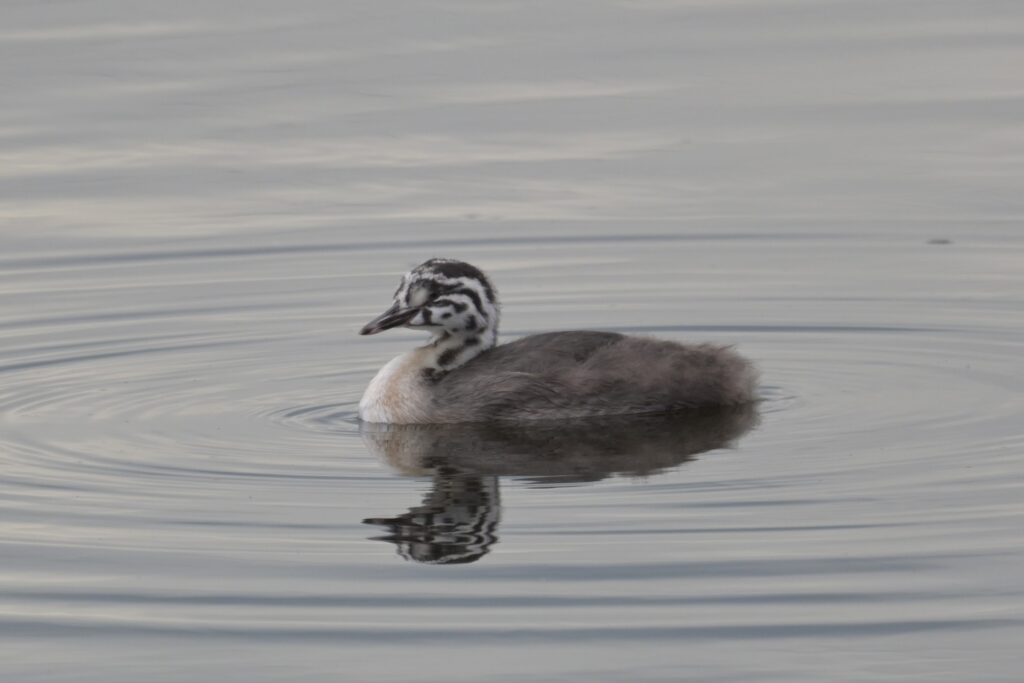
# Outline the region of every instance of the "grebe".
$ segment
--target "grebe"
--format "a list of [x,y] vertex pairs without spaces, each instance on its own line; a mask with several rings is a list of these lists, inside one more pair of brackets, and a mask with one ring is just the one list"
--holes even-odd
[[499,311],[496,290],[480,269],[459,260],[437,258],[426,261],[403,276],[389,309],[363,327],[359,334],[368,335],[401,326],[431,331],[431,341],[388,362],[371,381],[359,404],[359,417],[366,422],[400,424],[430,424],[664,414],[696,407],[739,405],[754,401],[758,373],[752,364],[728,348],[709,344],[682,345],[675,342],[596,331],[566,331],[533,335],[497,346]]

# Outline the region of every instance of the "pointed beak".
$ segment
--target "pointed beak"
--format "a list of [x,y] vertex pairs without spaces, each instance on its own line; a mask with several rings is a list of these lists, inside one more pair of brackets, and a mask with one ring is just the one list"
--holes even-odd
[[378,333],[388,329],[401,326],[407,323],[419,312],[419,308],[412,307],[408,308],[401,308],[397,302],[385,312],[365,325],[360,331],[360,335],[370,335]]

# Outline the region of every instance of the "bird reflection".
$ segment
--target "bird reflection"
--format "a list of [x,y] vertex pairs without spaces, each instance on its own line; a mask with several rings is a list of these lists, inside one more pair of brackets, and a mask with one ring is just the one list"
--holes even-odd
[[758,423],[756,406],[748,405],[651,417],[613,417],[545,423],[474,423],[443,425],[393,425],[362,423],[361,434],[369,449],[403,475],[431,477],[431,487],[421,504],[395,517],[365,518],[364,523],[385,527],[388,533],[373,538],[394,543],[403,558],[430,564],[457,564],[478,561],[498,541],[497,530],[500,519],[499,478],[510,475],[545,485],[598,481],[612,475],[649,476],[692,460],[699,453],[728,446]]
[[498,477],[465,475],[440,466],[434,473],[431,489],[425,497],[423,503],[396,517],[364,519],[364,523],[381,525],[387,528],[389,533],[373,538],[396,544],[399,554],[406,559],[428,564],[458,564],[474,562],[482,557],[497,540],[496,530],[500,519],[500,510]]

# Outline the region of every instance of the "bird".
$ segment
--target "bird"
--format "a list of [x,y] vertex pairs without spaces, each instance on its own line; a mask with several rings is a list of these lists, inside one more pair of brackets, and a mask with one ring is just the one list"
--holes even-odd
[[558,331],[531,335],[498,345],[500,310],[496,288],[480,268],[456,259],[431,258],[403,275],[390,307],[359,330],[362,336],[400,327],[429,331],[430,341],[389,361],[371,380],[359,403],[358,414],[363,422],[393,424],[445,424],[500,421],[567,420],[618,416],[666,414],[699,408],[741,405],[756,402],[758,371],[752,363],[729,347],[711,344],[682,344],[667,340],[602,331]]

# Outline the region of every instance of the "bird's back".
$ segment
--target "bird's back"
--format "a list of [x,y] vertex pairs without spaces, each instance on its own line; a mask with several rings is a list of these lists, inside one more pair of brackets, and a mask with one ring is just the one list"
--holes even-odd
[[757,373],[751,364],[728,348],[711,345],[683,345],[667,341],[597,331],[570,331],[534,335],[490,349],[434,382],[432,408],[439,422],[460,422],[511,419],[559,419],[608,415],[657,414],[710,405],[736,405],[753,401]]

